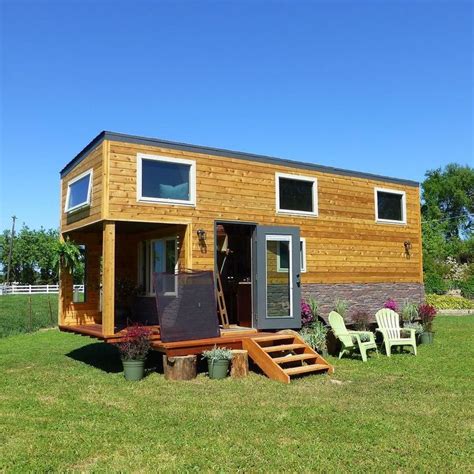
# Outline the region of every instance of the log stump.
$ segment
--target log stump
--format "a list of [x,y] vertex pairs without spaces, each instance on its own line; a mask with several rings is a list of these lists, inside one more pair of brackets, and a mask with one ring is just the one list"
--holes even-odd
[[242,378],[247,377],[249,372],[248,353],[246,350],[232,350],[232,354],[231,367],[230,374],[232,378]]
[[164,375],[166,380],[190,380],[196,378],[197,374],[197,356],[194,355],[184,356],[167,357],[166,355],[163,355],[163,361]]

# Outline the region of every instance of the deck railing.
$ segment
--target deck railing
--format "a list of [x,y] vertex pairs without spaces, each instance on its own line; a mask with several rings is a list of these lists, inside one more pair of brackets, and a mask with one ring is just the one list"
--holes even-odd
[[[51,285],[0,285],[0,295],[15,294],[57,294],[59,291],[59,284],[53,284]],[[74,285],[73,288],[74,292],[84,293],[84,285]]]

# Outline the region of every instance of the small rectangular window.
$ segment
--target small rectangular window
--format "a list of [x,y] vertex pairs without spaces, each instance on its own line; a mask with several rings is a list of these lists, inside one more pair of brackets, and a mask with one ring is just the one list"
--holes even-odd
[[376,220],[377,222],[396,223],[406,223],[406,197],[405,192],[401,191],[384,189],[380,188],[375,188],[375,200]]
[[[277,272],[284,272],[288,271],[289,267],[289,250],[288,243],[279,241],[277,248]],[[300,253],[299,257],[300,261],[300,272],[306,272],[306,242],[305,238],[300,238]]]
[[90,205],[92,177],[92,169],[80,175],[68,182],[68,187],[66,199],[65,212],[69,212],[86,206]]
[[309,177],[288,174],[276,173],[276,206],[277,212],[282,213],[309,215],[316,216],[318,211],[317,206],[317,179]]
[[195,162],[191,160],[177,159],[152,155],[145,155],[139,154],[137,157],[138,162],[137,169],[137,185],[138,200],[150,201],[177,204],[195,204]]

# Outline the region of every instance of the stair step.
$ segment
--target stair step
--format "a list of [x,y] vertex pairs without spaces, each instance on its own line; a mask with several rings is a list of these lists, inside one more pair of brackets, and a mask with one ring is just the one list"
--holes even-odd
[[252,337],[253,340],[257,342],[263,342],[281,340],[290,339],[294,339],[294,335],[274,334],[276,335],[268,336]]
[[288,344],[278,345],[274,346],[262,347],[262,350],[267,353],[285,351],[291,351],[297,349],[301,349],[307,347],[305,344],[295,343],[297,344]]
[[317,357],[316,355],[303,353],[304,354],[299,354],[280,357],[273,358],[273,361],[278,364],[288,363],[290,362],[301,361],[311,359],[316,359]]
[[310,364],[302,366],[285,369],[283,369],[284,373],[290,376],[309,372],[315,372],[329,369],[329,365],[319,364]]

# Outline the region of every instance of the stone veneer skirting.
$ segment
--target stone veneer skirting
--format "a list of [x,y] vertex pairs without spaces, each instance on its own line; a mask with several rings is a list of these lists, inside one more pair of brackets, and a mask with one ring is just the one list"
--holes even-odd
[[407,300],[411,302],[419,303],[424,300],[424,285],[421,283],[349,283],[347,284],[306,284],[302,285],[302,298],[307,299],[311,296],[317,299],[320,316],[327,321],[328,313],[333,310],[335,301],[339,299],[349,301],[349,306],[348,313],[345,319],[350,320],[353,313],[359,310],[364,310],[369,312],[373,316],[380,309],[388,298],[391,298],[401,305]]

